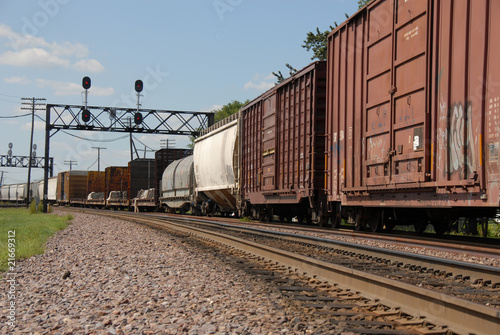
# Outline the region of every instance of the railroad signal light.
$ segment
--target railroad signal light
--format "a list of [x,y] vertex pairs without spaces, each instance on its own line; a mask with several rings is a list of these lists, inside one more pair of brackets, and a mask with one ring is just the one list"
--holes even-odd
[[143,84],[142,80],[136,80],[135,85],[135,91],[139,93],[142,92],[143,88]]
[[90,111],[86,109],[85,108],[82,112],[82,121],[86,123],[90,121],[91,115]]
[[85,76],[82,80],[82,84],[83,88],[87,90],[90,89],[91,85],[91,79],[87,76]]
[[135,113],[134,117],[134,121],[136,125],[138,125],[142,123],[143,119],[143,117],[141,113],[140,112],[136,112],[138,113]]

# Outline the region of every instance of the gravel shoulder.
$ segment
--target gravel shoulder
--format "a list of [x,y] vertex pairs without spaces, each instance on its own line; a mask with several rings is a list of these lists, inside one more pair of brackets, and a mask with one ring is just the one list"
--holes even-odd
[[[180,238],[138,224],[81,213],[76,213],[73,222],[68,228],[55,234],[48,242],[45,253],[17,263],[13,272],[16,286],[13,293],[7,274],[0,281],[0,334],[240,334],[284,334],[325,333],[326,327],[311,321],[304,323],[300,310],[267,285],[244,271],[232,267],[212,253],[194,247]],[[12,300],[15,303],[15,321],[12,320]]]

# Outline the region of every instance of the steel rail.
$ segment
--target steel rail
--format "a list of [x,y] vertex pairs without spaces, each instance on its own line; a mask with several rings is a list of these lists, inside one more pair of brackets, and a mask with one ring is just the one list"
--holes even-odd
[[231,247],[281,264],[316,277],[321,280],[359,291],[368,298],[377,299],[387,306],[400,308],[405,312],[415,316],[425,317],[429,321],[437,324],[446,325],[454,332],[469,334],[500,334],[500,310],[495,308],[473,302],[395,280],[386,278],[361,271],[308,257],[232,236],[174,222],[170,219],[150,216],[144,217],[122,213],[99,212],[100,215],[111,216],[152,226],[172,229],[181,232],[226,245]]
[[[278,236],[284,239],[300,243],[307,243],[315,246],[331,248],[342,250],[348,253],[362,254],[370,257],[377,258],[397,263],[408,264],[415,267],[425,268],[429,270],[433,269],[451,274],[456,276],[469,277],[472,282],[481,281],[485,282],[489,281],[494,285],[500,285],[500,268],[496,267],[453,260],[407,252],[394,250],[324,238],[272,231],[258,228],[238,226],[234,226],[229,224],[189,218],[188,221],[210,225],[219,226],[238,231],[252,232],[261,234],[262,236],[274,237]],[[182,220],[176,218],[169,220]],[[159,216],[154,216],[160,218]]]

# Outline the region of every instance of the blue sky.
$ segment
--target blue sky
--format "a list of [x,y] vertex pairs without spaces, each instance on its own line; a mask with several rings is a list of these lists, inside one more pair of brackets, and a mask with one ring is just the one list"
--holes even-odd
[[[125,107],[134,107],[135,99],[133,86],[136,79],[144,79],[142,108],[194,111],[211,111],[233,100],[253,99],[273,85],[275,78],[271,73],[280,70],[287,75],[286,62],[299,69],[311,62],[312,53],[301,47],[307,33],[316,29],[325,30],[335,21],[339,24],[345,20],[345,13],[352,15],[357,9],[357,0],[242,0],[100,1],[54,0],[22,1],[0,0],[0,117],[27,114],[21,107],[21,97],[45,98],[47,103],[82,105],[83,99],[81,83],[82,77],[88,75],[93,80],[88,99],[90,105]],[[108,148],[101,151],[101,167],[126,165],[130,159],[129,140],[121,133],[69,132],[81,139],[59,132],[51,138],[51,155],[55,160],[55,173],[70,169],[64,162],[71,160],[78,162],[72,169],[97,170],[97,146]],[[0,154],[7,154],[8,143],[13,142],[13,155],[28,155],[31,117],[0,118]],[[137,147],[159,149],[161,139],[175,140],[175,148],[184,148],[189,141],[183,136],[135,135]],[[25,182],[27,177],[27,169],[13,168],[1,168],[7,183]],[[34,141],[38,145],[37,156],[44,156],[44,123],[37,117]],[[32,169],[33,179],[43,178],[42,169]],[[45,118],[45,112],[37,112],[38,116]],[[147,157],[152,158],[154,154],[148,152]]]

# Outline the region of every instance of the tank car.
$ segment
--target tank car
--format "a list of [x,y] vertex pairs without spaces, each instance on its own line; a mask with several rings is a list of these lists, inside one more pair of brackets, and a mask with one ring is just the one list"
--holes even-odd
[[163,174],[160,186],[160,199],[159,197],[160,207],[167,212],[174,212],[178,211],[183,214],[190,210],[193,199],[194,191],[195,187],[193,155],[177,160],[168,165]]
[[389,229],[398,223],[414,224],[416,231],[422,231],[430,222],[437,232],[443,232],[459,217],[475,218],[494,216],[499,206],[500,159],[499,155],[500,131],[500,50],[495,33],[500,31],[500,2],[495,0],[475,1],[411,1],[375,0],[338,27],[328,35],[327,108],[326,118],[327,128],[327,194],[331,225],[338,226],[342,217],[355,224],[359,230],[367,226],[375,232],[384,226]]
[[4,184],[0,186],[0,200],[4,202],[8,202],[10,199],[9,200],[10,185],[6,184]]
[[[49,203],[56,203],[57,199],[57,183],[58,177],[56,176],[48,178],[48,192],[47,196]],[[43,197],[44,179],[43,181],[42,179],[38,184],[38,195],[42,201]]]

